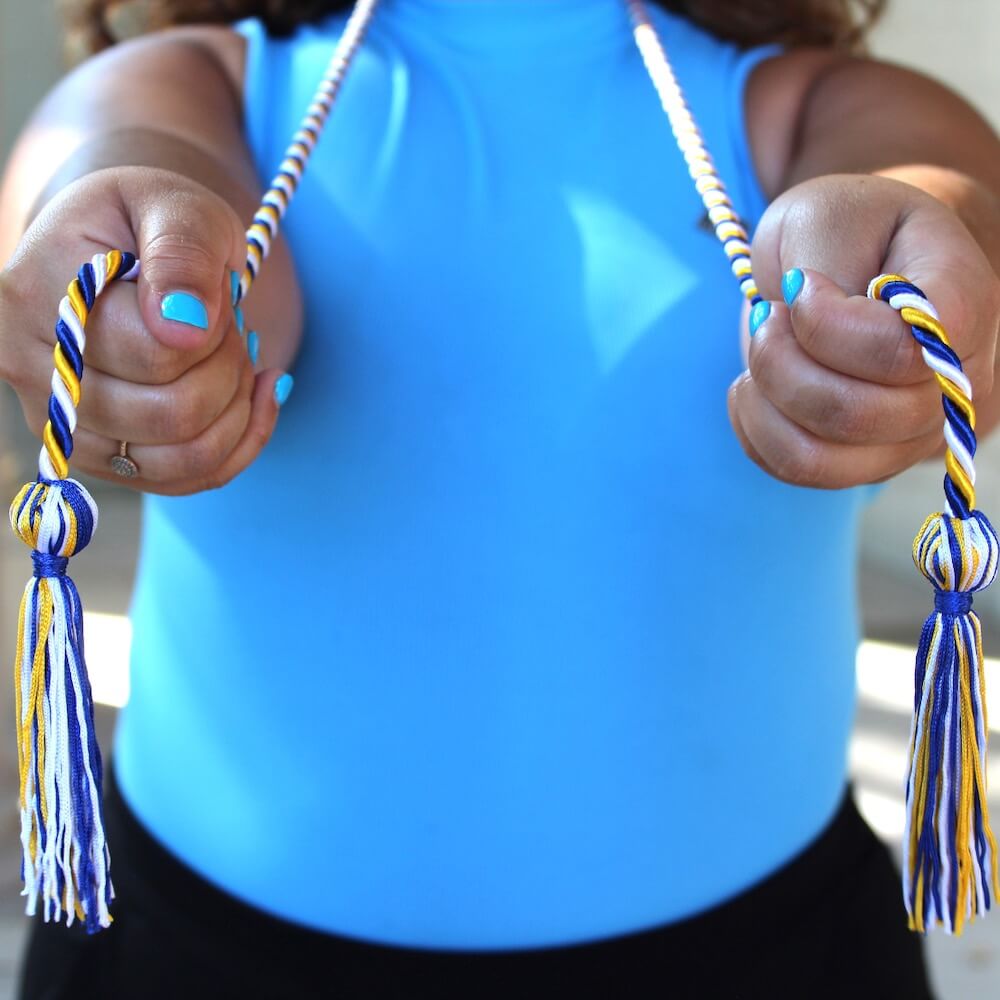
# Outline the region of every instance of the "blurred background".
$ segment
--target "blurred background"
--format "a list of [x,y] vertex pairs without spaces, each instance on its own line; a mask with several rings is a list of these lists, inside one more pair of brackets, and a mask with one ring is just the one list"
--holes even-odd
[[[867,513],[862,549],[861,601],[866,639],[858,653],[860,703],[851,757],[860,806],[871,824],[896,851],[903,826],[902,784],[912,701],[912,647],[930,603],[927,585],[914,571],[909,555],[913,533],[939,500],[941,471],[938,463],[910,471],[886,487]],[[871,39],[875,55],[922,69],[960,91],[1000,129],[1000,64],[995,57],[995,39],[1000,38],[1000,6],[988,0],[969,0],[947,5],[931,0],[890,0],[889,12]],[[93,678],[103,732],[109,734],[116,708],[127,698],[128,606],[139,525],[137,497],[103,483],[89,483],[112,530],[101,533],[98,543],[74,561],[74,576],[86,596],[89,662],[100,672]],[[62,70],[58,22],[53,0],[28,3],[0,0],[0,163],[4,160],[30,110]],[[0,927],[0,1000],[10,999],[24,927],[19,896],[16,820],[13,803],[17,783],[11,686],[5,677],[0,685]],[[959,941],[933,935],[928,941],[933,978],[941,1000],[1000,996],[1000,915],[974,925]],[[25,430],[14,395],[0,383],[0,494],[7,497],[34,475],[37,444]],[[0,651],[13,649],[13,632],[18,596],[26,580],[27,554],[7,531],[0,531]],[[980,505],[986,512],[1000,512],[1000,434],[981,449],[978,460]],[[989,775],[995,824],[1000,815],[1000,673],[994,660],[987,665],[995,747]],[[984,621],[988,652],[1000,657],[1000,586],[975,601]]]

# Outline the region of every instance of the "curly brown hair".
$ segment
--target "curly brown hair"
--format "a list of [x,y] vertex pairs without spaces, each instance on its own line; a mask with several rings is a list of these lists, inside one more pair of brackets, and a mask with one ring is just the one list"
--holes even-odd
[[[228,23],[247,17],[260,18],[274,35],[288,34],[299,25],[320,19],[332,12],[352,6],[343,0],[60,0],[67,28],[67,55],[74,62],[126,38],[173,25],[189,23]],[[866,31],[880,14],[887,0],[658,0],[660,5],[695,22],[717,36],[747,47],[772,42],[793,46],[817,46],[851,50],[859,47]]]

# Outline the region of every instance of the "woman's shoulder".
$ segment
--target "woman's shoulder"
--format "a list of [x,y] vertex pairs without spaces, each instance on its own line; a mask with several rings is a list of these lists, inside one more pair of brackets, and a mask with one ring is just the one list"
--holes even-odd
[[745,107],[748,137],[757,174],[765,194],[772,199],[781,193],[801,130],[801,124],[811,95],[819,78],[851,60],[848,56],[827,49],[799,48],[788,51],[777,51],[754,68],[747,82],[745,94]]

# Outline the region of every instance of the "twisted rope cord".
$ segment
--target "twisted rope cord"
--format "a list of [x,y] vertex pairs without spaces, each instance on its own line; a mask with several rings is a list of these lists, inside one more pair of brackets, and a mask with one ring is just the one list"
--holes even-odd
[[[140,262],[131,254],[116,250],[95,256],[90,263],[83,265],[59,307],[49,410],[39,461],[39,476],[49,480],[64,480],[68,474],[81,391],[86,322],[96,299],[113,280],[133,280],[139,276]],[[247,231],[247,265],[241,277],[235,305],[247,294],[271,248],[282,220],[371,21],[378,0],[359,0],[351,13],[317,90]]]
[[83,372],[83,357],[86,343],[85,326],[94,302],[108,284],[116,280],[133,280],[139,273],[139,263],[132,254],[114,250],[95,256],[81,267],[60,304],[55,329],[57,342],[54,351],[54,366],[48,410],[49,417],[43,432],[43,445],[39,457],[39,478],[52,481],[66,479],[73,448],[73,433],[77,424],[77,407],[80,401]]
[[353,8],[324,75],[271,183],[247,231],[247,265],[240,279],[237,302],[241,301],[248,292],[270,250],[290,201],[296,189],[343,82],[370,24],[378,0],[359,0]]
[[975,417],[971,384],[934,308],[920,288],[898,274],[882,274],[869,283],[868,297],[889,303],[907,324],[942,392],[946,448],[945,513],[928,516],[913,542],[914,564],[935,588],[935,609],[924,624],[916,656],[915,709],[910,738],[910,762],[906,783],[906,820],[903,841],[903,878],[904,900],[912,929],[922,932],[938,924],[948,933],[960,934],[966,922],[985,914],[1000,891],[997,849],[988,814],[986,782],[987,722],[984,663],[980,620],[972,609],[972,595],[994,582],[1000,560],[1000,542],[985,515],[975,509]]
[[[91,932],[110,925],[113,894],[102,812],[102,766],[93,723],[93,700],[83,650],[83,611],[75,585],[66,573],[69,558],[88,544],[97,525],[98,508],[84,487],[68,477],[84,371],[85,327],[97,299],[112,281],[136,279],[141,263],[131,254],[114,249],[83,264],[60,304],[55,331],[54,368],[37,480],[22,487],[10,508],[11,527],[32,550],[34,573],[26,586],[19,615],[15,673],[15,702],[20,780],[19,793],[24,889],[27,913],[34,916],[41,901],[45,919],[81,919]],[[377,0],[359,0],[350,16],[326,72],[247,233],[247,263],[234,297],[234,308],[248,291],[266,256],[371,19]]]
[[[911,928],[922,932],[939,923],[947,933],[961,933],[965,923],[986,912],[1000,892],[996,842],[990,826],[986,795],[987,732],[985,683],[980,621],[972,608],[972,594],[989,586],[997,576],[1000,542],[986,517],[975,509],[975,414],[969,381],[934,309],[920,289],[899,275],[879,275],[869,285],[868,296],[888,302],[908,324],[942,392],[946,454],[945,490],[947,513],[928,517],[913,543],[913,561],[935,588],[935,609],[925,623],[916,657],[916,692],[907,781],[904,843],[903,892]],[[625,0],[631,17],[635,40],[689,171],[745,297],[753,304],[762,300],[752,275],[748,234],[731,203],[681,91],[643,0]]]
[[752,305],[762,300],[752,274],[748,232],[736,210],[717,171],[675,76],[664,46],[652,23],[648,10],[643,0],[625,0],[632,23],[634,38],[649,76],[668,118],[672,132],[725,253],[742,292]]
[[945,414],[944,433],[947,446],[945,490],[948,514],[967,520],[975,506],[975,487],[976,475],[973,461],[977,446],[971,383],[962,369],[960,360],[952,347],[935,308],[919,288],[900,275],[885,274],[877,277],[869,284],[868,297],[885,301],[900,313],[902,319],[910,325],[913,336],[920,345],[924,361],[932,370],[943,395],[943,406]]

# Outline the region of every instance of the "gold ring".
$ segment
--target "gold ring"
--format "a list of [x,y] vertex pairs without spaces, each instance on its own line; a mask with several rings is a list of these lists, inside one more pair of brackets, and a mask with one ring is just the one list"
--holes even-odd
[[138,475],[139,470],[137,464],[127,455],[127,442],[122,440],[119,453],[113,456],[110,461],[111,467],[115,473],[124,478],[133,478]]

